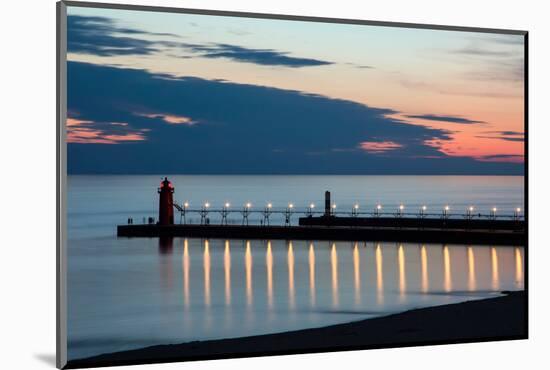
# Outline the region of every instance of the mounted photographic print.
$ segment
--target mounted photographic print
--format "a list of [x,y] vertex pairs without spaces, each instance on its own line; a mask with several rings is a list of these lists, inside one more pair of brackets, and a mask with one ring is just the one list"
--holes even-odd
[[73,368],[517,339],[527,338],[527,110],[527,32],[442,26],[72,2],[58,3],[58,366]]

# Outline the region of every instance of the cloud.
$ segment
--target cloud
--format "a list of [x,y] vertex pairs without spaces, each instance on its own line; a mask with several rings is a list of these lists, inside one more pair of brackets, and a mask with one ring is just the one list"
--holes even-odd
[[352,66],[359,69],[375,69],[375,67],[373,66],[360,64],[349,62],[345,63],[343,63]]
[[[68,62],[68,107],[77,119],[89,122],[85,127],[101,131],[104,139],[116,141],[116,145],[68,143],[68,173],[184,173],[207,174],[427,174],[443,173],[468,174],[499,174],[522,173],[523,166],[513,163],[482,162],[472,158],[447,156],[431,143],[452,140],[449,130],[431,128],[392,118],[398,112],[385,108],[373,107],[350,101],[290,90],[189,77],[178,78],[132,69],[73,62]],[[387,149],[377,153],[360,149],[360,143],[385,143]],[[176,124],[166,121],[167,117],[184,117],[198,124]],[[133,134],[145,138],[138,141],[121,141],[120,135]],[[106,123],[129,123],[125,127]],[[147,115],[136,115],[136,111]]]
[[524,161],[524,156],[522,155],[508,154],[497,154],[493,155],[488,155],[476,157],[479,161],[494,162],[523,163]]
[[485,48],[471,47],[466,47],[461,49],[456,50],[452,51],[457,54],[460,54],[472,56],[478,56],[499,57],[508,57],[516,55],[514,52],[506,51],[489,50]]
[[524,132],[516,131],[488,131],[485,133],[497,133],[502,135],[517,136],[524,136]]
[[291,67],[295,68],[304,67],[328,65],[333,64],[332,62],[315,59],[290,56],[288,52],[283,52],[271,49],[253,49],[235,45],[227,44],[215,44],[211,45],[194,45],[189,48],[195,52],[201,52],[200,56],[206,58],[223,58],[235,61],[261,65]]
[[406,115],[406,117],[416,119],[444,122],[462,124],[484,124],[487,122],[481,121],[473,120],[458,116],[435,115],[433,114],[424,114],[422,115]]
[[481,138],[496,139],[515,142],[523,142],[524,140],[524,134],[523,132],[513,131],[485,131],[484,133],[488,134],[492,134],[493,135],[477,136],[475,137]]
[[149,118],[154,119],[161,119],[165,122],[171,124],[178,124],[193,125],[197,123],[197,122],[188,117],[183,116],[179,116],[171,114],[153,113],[134,113],[135,115]]
[[524,132],[518,131],[486,131],[483,133],[496,134],[506,136],[519,136],[523,137],[524,136]]
[[[293,56],[287,52],[270,49],[255,49],[229,44],[194,44],[168,40],[164,39],[154,40],[132,37],[138,35],[180,37],[174,34],[166,33],[155,33],[137,29],[119,27],[114,19],[103,17],[95,17],[68,15],[67,47],[69,53],[89,54],[101,56],[134,55],[147,55],[164,51],[168,48],[178,49],[197,54],[204,58],[223,58],[235,61],[260,65],[298,68],[333,64],[332,62],[309,58]],[[184,55],[179,58],[190,58]]]
[[488,136],[476,136],[476,138],[477,138],[496,139],[508,141],[517,142],[523,142],[524,140],[523,138],[509,137]]
[[68,116],[67,121],[67,142],[74,144],[117,144],[125,142],[133,142],[145,140],[145,135],[146,129],[138,130],[134,130],[129,127],[128,123],[124,122],[96,122],[89,120],[84,120]]
[[[451,90],[444,88],[442,88],[434,84],[424,83],[426,82],[404,78],[400,78],[399,83],[404,87],[412,90],[416,90],[420,89],[434,92],[445,95],[472,96],[486,98],[513,99],[523,98],[523,94],[521,93],[512,94],[508,93],[490,91],[481,91]],[[479,78],[486,79],[490,79],[492,75],[492,80],[501,80],[506,81],[512,75],[504,73],[504,75],[494,71],[493,72],[483,71],[483,76],[479,75],[480,71],[471,71],[466,74],[468,78],[472,78],[477,73]],[[517,73],[515,75],[517,79]]]
[[154,41],[145,40],[126,36],[129,35],[148,35],[165,36],[170,34],[158,33],[152,33],[135,29],[117,27],[113,19],[102,17],[93,17],[73,15],[67,16],[67,49],[69,53],[91,54],[102,56],[129,55],[142,55],[151,54],[157,51]]
[[471,70],[465,73],[464,77],[469,79],[478,80],[508,82],[517,84],[523,82],[524,78],[524,59],[523,36],[511,35],[502,35],[498,37],[478,38],[474,40],[467,46],[460,49],[447,51],[455,56],[462,55],[463,57],[461,62],[466,65],[471,65]]
[[469,79],[489,81],[498,81],[518,83],[523,83],[525,77],[524,68],[524,60],[522,56],[517,58],[511,58],[499,60],[490,65],[488,65],[484,68],[480,68],[467,72],[464,76]]
[[371,153],[379,154],[380,153],[385,153],[389,151],[393,151],[403,147],[401,144],[391,141],[383,141],[379,142],[373,141],[366,141],[359,144],[360,148],[365,151]]

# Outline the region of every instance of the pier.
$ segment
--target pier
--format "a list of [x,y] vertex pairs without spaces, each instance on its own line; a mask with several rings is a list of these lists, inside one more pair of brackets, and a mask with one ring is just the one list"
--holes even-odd
[[[159,197],[159,213],[158,222],[151,216],[142,224],[134,224],[133,219],[128,217],[128,224],[117,226],[117,237],[182,237],[205,238],[243,239],[327,240],[340,241],[385,241],[431,243],[475,244],[526,246],[526,233],[525,220],[518,207],[512,215],[499,215],[494,207],[489,214],[476,213],[474,207],[468,207],[463,214],[450,213],[450,206],[445,206],[440,213],[429,213],[426,206],[421,206],[417,213],[405,212],[402,204],[393,212],[382,212],[382,205],[377,205],[372,212],[361,212],[356,203],[349,212],[337,211],[335,204],[331,202],[331,192],[325,192],[325,206],[323,211],[315,211],[315,204],[310,204],[307,208],[300,210],[291,203],[282,209],[275,209],[271,203],[267,203],[261,210],[254,210],[251,203],[244,204],[241,210],[230,209],[230,203],[226,203],[219,209],[213,209],[210,203],[205,203],[200,209],[191,209],[188,202],[179,204],[173,200],[174,187],[166,177],[158,189]],[[200,223],[187,222],[190,215],[200,216]],[[175,213],[179,213],[179,224],[174,223]],[[273,217],[278,217],[280,224],[273,224]],[[220,215],[218,219],[211,221],[211,215]],[[296,218],[299,225],[291,225]]]
[[525,233],[520,231],[500,230],[417,228],[374,227],[358,227],[336,226],[332,227],[320,226],[278,226],[242,225],[206,225],[188,224],[164,225],[153,224],[149,225],[118,225],[117,232],[118,237],[180,237],[203,238],[242,239],[260,239],[264,240],[273,239],[298,240],[363,241],[385,241],[431,243],[467,244],[510,245],[516,246],[525,245]]

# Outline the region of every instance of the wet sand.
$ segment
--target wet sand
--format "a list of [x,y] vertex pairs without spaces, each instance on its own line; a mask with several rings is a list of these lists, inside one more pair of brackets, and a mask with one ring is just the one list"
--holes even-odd
[[450,343],[458,343],[497,340],[527,339],[526,294],[522,291],[517,292],[506,292],[506,296],[413,310],[387,316],[325,327],[274,334],[228,339],[192,342],[174,345],[160,345],[139,349],[100,355],[88,358],[70,361],[65,368],[77,368],[197,360],[223,358],[319,352]]

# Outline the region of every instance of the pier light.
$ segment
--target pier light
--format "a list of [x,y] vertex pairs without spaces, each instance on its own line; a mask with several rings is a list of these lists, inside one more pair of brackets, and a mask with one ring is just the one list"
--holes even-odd
[[184,205],[184,208],[188,208],[189,206],[189,202],[186,202],[182,205]]
[[243,217],[242,221],[242,225],[247,225],[248,227],[248,218],[250,211],[251,206],[252,206],[250,202],[247,202],[244,206],[243,210],[241,213]]
[[382,205],[381,204],[377,204],[375,208],[374,214],[377,218],[378,217],[380,216],[380,210],[382,209]]
[[473,214],[474,208],[473,206],[469,206],[467,210],[467,217],[468,219],[472,219],[473,218]]
[[400,204],[398,207],[398,212],[397,217],[402,217],[403,215],[404,208],[405,208],[403,204]]
[[263,211],[263,225],[269,226],[269,218],[272,212],[271,210],[272,206],[272,203],[270,202],[268,203],[267,203]]
[[353,217],[357,217],[358,215],[359,204],[357,203],[355,203],[352,208],[352,212],[351,213]]
[[336,204],[332,204],[332,208],[335,209],[336,209]]
[[290,226],[291,224],[291,220],[292,210],[294,206],[292,203],[289,203],[284,213],[285,215],[285,226]]
[[422,205],[420,209],[420,217],[423,218],[425,217],[425,213],[427,209],[427,206],[426,205]]
[[209,202],[205,202],[203,205],[203,207],[200,211],[201,219],[201,225],[207,225],[209,224],[209,220],[207,216],[209,211],[208,210],[209,206],[210,208],[210,204]]
[[496,219],[497,207],[493,207],[491,210],[491,217],[492,219]]
[[514,219],[518,220],[520,218],[521,208],[519,207],[517,207],[514,212]]
[[448,218],[449,214],[450,207],[447,205],[445,205],[443,209],[443,216],[445,219]]
[[223,207],[221,213],[222,217],[221,224],[223,225],[227,225],[227,216],[229,212],[228,209],[230,207],[230,203],[228,202],[226,202]]
[[310,203],[308,210],[307,208],[307,212],[306,214],[311,217],[312,215],[313,217],[313,210],[315,206],[313,203]]

